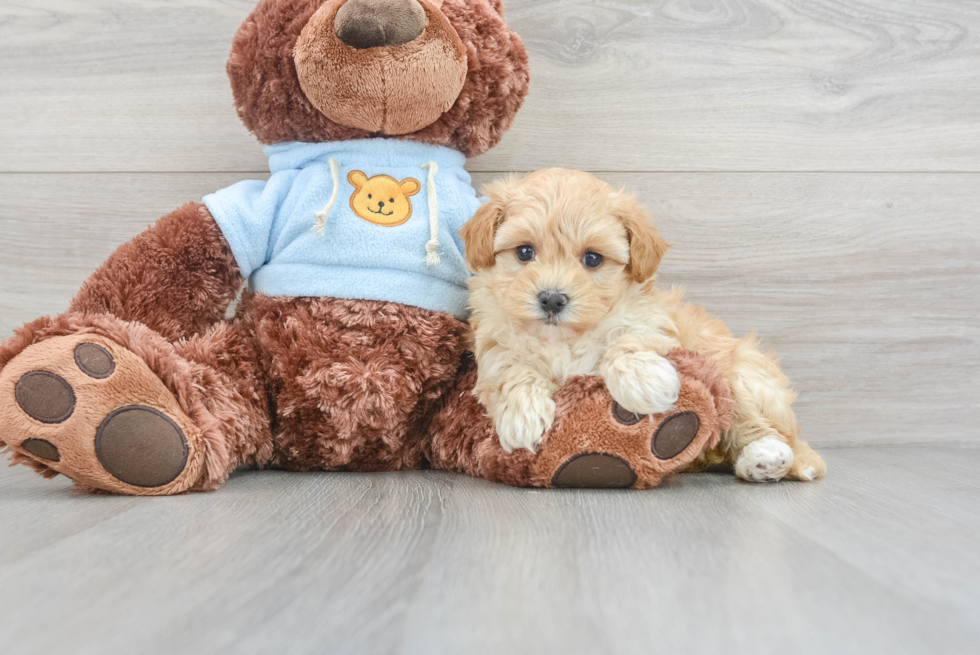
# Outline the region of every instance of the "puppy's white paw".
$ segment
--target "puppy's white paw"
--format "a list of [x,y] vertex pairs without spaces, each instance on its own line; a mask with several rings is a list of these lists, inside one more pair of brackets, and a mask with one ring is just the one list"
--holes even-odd
[[542,441],[543,436],[553,425],[556,409],[556,405],[550,394],[532,387],[512,392],[502,404],[495,409],[495,424],[500,444],[508,454],[516,449],[525,448],[533,452]]
[[656,414],[665,413],[672,410],[678,400],[681,384],[677,371],[668,360],[652,352],[637,352],[619,356],[606,364],[604,377],[611,396],[627,411],[643,414]]
[[735,466],[735,472],[737,476],[745,480],[755,482],[773,482],[781,480],[789,471],[794,461],[794,454],[789,445],[774,437],[764,437],[746,445],[738,457]]

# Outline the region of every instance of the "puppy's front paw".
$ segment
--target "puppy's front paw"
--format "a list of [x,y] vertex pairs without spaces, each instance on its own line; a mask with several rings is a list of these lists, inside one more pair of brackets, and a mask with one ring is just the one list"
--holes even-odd
[[674,366],[666,359],[652,352],[635,352],[618,356],[606,364],[604,378],[611,395],[624,409],[640,414],[661,414],[672,410],[678,400],[681,384],[680,379]]
[[736,475],[745,480],[755,482],[772,482],[781,480],[790,470],[794,462],[794,454],[791,447],[777,438],[767,436],[752,442],[745,446],[736,461],[735,470]]
[[516,449],[524,448],[533,451],[541,443],[544,433],[550,429],[554,421],[556,408],[555,402],[549,394],[540,390],[529,388],[511,394],[495,411],[495,424],[500,444],[508,454]]

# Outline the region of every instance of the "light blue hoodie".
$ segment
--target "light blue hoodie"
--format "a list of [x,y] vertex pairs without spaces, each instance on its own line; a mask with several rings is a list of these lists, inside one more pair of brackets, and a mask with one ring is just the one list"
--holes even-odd
[[[392,301],[467,318],[467,294],[464,246],[457,231],[481,206],[464,166],[465,155],[449,148],[393,139],[369,139],[315,144],[289,142],[266,147],[272,175],[268,182],[243,181],[203,199],[225,236],[251,291],[271,296],[322,297]],[[411,214],[400,225],[384,226],[403,219],[409,210]]]

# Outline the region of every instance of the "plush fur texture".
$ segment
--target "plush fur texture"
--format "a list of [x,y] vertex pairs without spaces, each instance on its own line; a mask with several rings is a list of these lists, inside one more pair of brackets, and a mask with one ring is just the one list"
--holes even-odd
[[[17,357],[18,366],[3,369],[0,419],[8,413],[26,424],[11,443],[16,463],[26,463],[43,473],[62,472],[86,486],[126,494],[164,494],[217,489],[237,466],[275,467],[290,470],[348,470],[369,471],[415,469],[423,465],[426,428],[440,399],[455,380],[466,339],[466,325],[448,315],[391,303],[329,299],[293,299],[246,296],[233,323],[218,323],[205,332],[172,345],[141,324],[125,322],[108,315],[68,315],[37,320],[0,347],[0,367]],[[90,442],[96,428],[110,410],[130,404],[145,404],[162,409],[189,433],[201,433],[200,448],[191,452],[202,463],[189,480],[184,476],[176,484],[148,491],[129,487],[99,474]],[[9,398],[16,380],[27,370],[53,370],[69,377],[80,390],[85,378],[75,370],[71,347],[50,341],[65,336],[102,343],[121,361],[143,362],[146,366],[121,367],[92,394],[79,395],[80,408],[90,418],[36,431]],[[88,452],[58,466],[45,464],[27,456],[18,448],[26,439],[42,436],[66,452]],[[162,397],[154,382],[167,391]]]
[[[735,340],[723,324],[702,309],[681,303],[682,292],[657,290],[654,274],[668,246],[657,233],[651,216],[630,196],[583,172],[551,169],[491,185],[486,191],[491,200],[463,230],[469,264],[478,273],[471,281],[475,351],[480,372],[475,391],[490,411],[505,449],[535,448],[555,418],[554,392],[575,375],[599,375],[605,380],[611,394],[625,409],[643,414],[665,413],[675,403],[681,386],[677,370],[664,356],[680,347],[714,357],[734,394],[735,418],[719,446],[723,462],[735,465],[736,474],[754,482],[789,477],[811,481],[825,474],[824,462],[798,437],[800,431],[791,408],[795,395],[773,357],[760,352],[753,337]],[[784,443],[800,462],[776,448],[749,450],[750,463],[738,463],[746,446],[765,437]],[[549,312],[539,301],[541,294],[560,293],[566,300],[558,313]]]
[[[682,386],[675,411],[646,418],[629,427],[613,419],[612,400],[601,379],[595,376],[577,376],[569,379],[556,394],[556,419],[553,427],[545,435],[536,454],[524,448],[507,453],[501,446],[491,419],[472,391],[477,383],[477,372],[473,359],[468,359],[460,371],[460,378],[430,427],[432,438],[428,451],[433,467],[460,472],[516,486],[552,487],[556,474],[565,463],[584,452],[599,452],[620,457],[628,463],[637,476],[633,488],[644,489],[658,485],[663,479],[692,461],[703,448],[718,441],[722,431],[731,421],[731,401],[715,363],[708,358],[688,351],[676,350],[667,355],[681,372]],[[651,438],[668,418],[684,411],[695,411],[700,419],[700,429],[691,444],[671,460],[660,460],[651,453]],[[716,397],[711,390],[720,391]]]
[[[114,409],[135,405],[145,405],[164,411],[182,430],[188,446],[188,458],[181,474],[169,483],[148,490],[155,495],[171,495],[185,491],[200,479],[214,477],[214,467],[207,471],[208,459],[215,460],[211,445],[224,451],[224,438],[207,440],[193,420],[182,410],[175,396],[139,355],[114,343],[96,330],[47,339],[29,348],[0,373],[0,396],[9,397],[14,386],[24,374],[37,370],[54,373],[70,385],[75,399],[74,411],[66,421],[55,424],[43,424],[30,418],[14,403],[0,402],[0,420],[6,429],[10,446],[16,449],[29,439],[42,439],[58,448],[58,460],[44,463],[52,470],[64,473],[85,487],[97,488],[121,494],[137,494],[145,492],[112,476],[102,466],[96,456],[94,440],[100,425]],[[85,375],[75,364],[73,356],[74,348],[81,343],[94,343],[106,348],[115,359],[115,370],[108,379],[98,380]],[[200,398],[185,396],[191,404],[200,404]]]
[[285,299],[256,296],[246,298],[241,311],[251,323],[261,352],[261,368],[269,373],[269,393],[276,407],[274,452],[270,464],[288,470],[349,470],[370,471],[418,468],[422,461],[422,441],[435,404],[453,382],[465,344],[466,325],[448,315],[393,303],[331,299]]
[[[379,135],[368,130],[343,124],[325,116],[304,93],[294,62],[295,46],[310,19],[325,4],[324,0],[263,0],[243,25],[235,39],[228,69],[239,114],[246,126],[264,143],[291,141],[315,142],[366,138]],[[498,11],[498,3],[485,0],[445,0],[439,8],[465,48],[467,64],[466,80],[453,105],[434,122],[402,137],[408,139],[456,148],[468,156],[481,155],[495,145],[510,126],[528,91],[529,78],[527,54],[519,37],[506,25]],[[436,5],[422,0],[430,14]]]
[[111,314],[122,320],[142,323],[168,339],[174,340],[200,332],[221,319],[241,288],[242,279],[233,255],[218,226],[202,203],[189,203],[158,221],[154,227],[121,246],[84,284],[71,303],[70,311],[77,313],[100,313]]
[[[335,32],[335,21],[339,8],[347,8],[351,3],[328,2],[317,11],[303,30],[295,49],[295,63],[301,86],[306,96],[325,116],[340,124],[386,135],[402,135],[414,132],[432,124],[455,103],[464,85],[467,73],[467,50],[443,13],[432,5],[426,7],[427,24],[421,36],[405,43],[386,47],[355,49],[342,42]],[[420,88],[428,90],[423,94],[417,93]]]
[[[80,409],[91,416],[83,425],[60,425],[46,432],[47,438],[63,449],[70,441],[91,439],[103,416],[97,414],[99,408],[111,409],[131,404],[166,405],[153,385],[153,380],[162,384],[175,402],[177,411],[190,419],[190,432],[201,432],[200,453],[202,465],[200,473],[180,488],[166,489],[167,493],[181,492],[192,487],[196,490],[211,490],[219,487],[238,464],[253,459],[248,456],[256,450],[255,433],[261,432],[262,410],[242,406],[236,385],[261,384],[260,372],[255,368],[256,356],[247,352],[248,344],[236,339],[225,340],[235,345],[231,352],[214,351],[213,346],[203,348],[202,361],[185,358],[179,348],[186,348],[189,355],[200,349],[200,341],[195,339],[174,345],[142,324],[125,321],[110,315],[68,313],[55,318],[44,317],[22,328],[0,346],[0,369],[8,387],[14,384],[17,371],[7,371],[8,365],[16,356],[20,368],[49,370],[72,366],[72,351],[67,347],[50,350],[44,343],[56,337],[98,337],[116,346],[109,346],[119,360],[122,352],[130,353],[145,364],[144,370],[132,365],[117,372],[112,378],[123,381],[120,387],[99,391],[91,402]],[[145,491],[115,486],[83,472],[82,484],[120,493],[141,493]],[[13,447],[36,434],[22,432],[11,441],[10,430],[6,438]],[[0,401],[5,410],[15,411],[7,394]],[[24,453],[14,450],[14,463],[24,463]],[[49,465],[31,460],[32,467],[54,469]],[[178,423],[184,423],[180,416],[164,407]],[[61,471],[73,478],[80,477],[74,471]],[[221,332],[228,329],[224,324],[213,329]],[[211,361],[220,362],[220,366],[208,366]],[[22,365],[20,355],[27,361]]]

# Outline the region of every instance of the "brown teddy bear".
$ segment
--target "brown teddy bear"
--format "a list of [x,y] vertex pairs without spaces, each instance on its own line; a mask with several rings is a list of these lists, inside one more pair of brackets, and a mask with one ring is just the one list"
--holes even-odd
[[[227,68],[241,120],[267,147],[272,176],[265,182],[243,182],[174,211],[120,249],[87,280],[65,314],[33,321],[0,347],[0,446],[44,476],[67,475],[82,489],[154,496],[217,489],[239,465],[293,470],[390,471],[436,467],[516,485],[647,487],[690,462],[726,428],[732,401],[709,360],[686,351],[671,354],[684,382],[680,402],[670,415],[642,417],[621,410],[596,378],[574,378],[557,394],[558,419],[538,452],[505,453],[472,390],[476,370],[466,352],[466,268],[458,229],[480,206],[463,163],[495,145],[512,122],[528,90],[527,56],[521,41],[503,20],[500,0],[262,0],[237,34]],[[249,285],[232,321],[224,317],[245,279]]]

